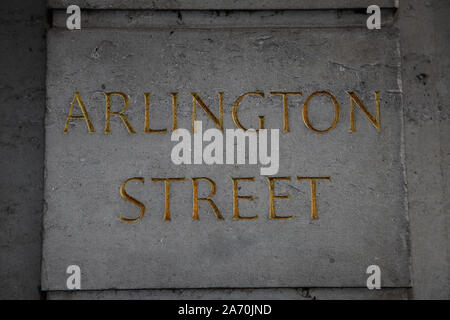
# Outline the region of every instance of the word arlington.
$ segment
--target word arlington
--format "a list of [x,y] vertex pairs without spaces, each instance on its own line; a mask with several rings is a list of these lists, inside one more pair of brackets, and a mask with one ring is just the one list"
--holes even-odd
[[[307,128],[316,133],[322,134],[331,131],[338,124],[340,117],[340,105],[336,98],[330,93],[326,91],[317,91],[308,96],[303,105],[302,110],[302,118],[304,123]],[[105,119],[104,134],[111,134],[111,117],[119,117],[130,134],[136,134],[136,131],[130,122],[125,113],[129,106],[130,99],[128,95],[122,92],[104,92],[105,98]],[[318,129],[314,127],[309,118],[308,107],[311,100],[318,96],[325,96],[329,98],[334,108],[334,115],[330,126],[326,129]],[[355,92],[347,92],[350,99],[350,132],[355,131],[355,117],[354,115],[355,105],[359,107],[362,112],[377,130],[381,131],[380,120],[380,96],[378,91],[375,91],[376,105],[376,112],[375,117],[371,114],[359,98]],[[217,117],[196,92],[191,92],[192,100],[192,132],[194,132],[195,122],[197,119],[197,105],[200,106],[205,113],[214,123],[220,130],[224,131],[223,118],[223,104],[224,92],[218,92],[219,104],[219,111]],[[89,133],[95,133],[96,131],[90,118],[86,107],[79,92],[75,92],[66,120],[63,133],[68,133],[71,121],[83,119],[85,121]],[[288,100],[289,96],[301,96],[303,92],[276,91],[272,91],[269,96],[282,96],[283,133],[290,132],[290,128],[288,106]],[[265,100],[265,93],[259,91],[245,92],[234,101],[232,108],[232,119],[237,128],[247,131],[240,121],[238,111],[240,103],[248,96],[257,96]],[[169,129],[154,129],[150,127],[150,97],[151,93],[144,93],[144,124],[143,133],[165,133]],[[172,132],[178,129],[177,115],[178,105],[178,93],[171,93],[172,107]],[[123,100],[122,108],[118,111],[112,111],[112,96],[117,96]],[[264,129],[265,121],[265,116],[258,116],[260,129]],[[81,114],[73,115],[75,104],[76,102],[81,110]]]

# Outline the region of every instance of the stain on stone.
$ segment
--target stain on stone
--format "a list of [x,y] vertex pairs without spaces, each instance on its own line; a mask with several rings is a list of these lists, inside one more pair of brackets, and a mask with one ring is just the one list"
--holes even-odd
[[98,59],[100,56],[99,51],[98,53],[99,48],[97,47],[95,47],[91,54],[91,57],[95,59]]
[[416,78],[421,82],[422,82],[423,85],[426,85],[427,84],[427,80],[429,76],[425,73],[421,73],[417,75]]
[[7,206],[6,209],[6,214],[9,215],[13,215],[15,212],[15,210],[9,206]]

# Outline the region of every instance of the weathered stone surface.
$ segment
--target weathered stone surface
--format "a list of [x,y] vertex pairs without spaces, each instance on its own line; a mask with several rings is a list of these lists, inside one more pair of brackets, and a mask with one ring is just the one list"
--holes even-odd
[[412,0],[401,8],[399,24],[401,31],[404,106],[405,110],[405,146],[407,163],[409,210],[411,237],[412,275],[413,279],[412,298],[417,299],[450,299],[450,223],[449,219],[450,205],[449,189],[450,133],[450,94],[449,90],[450,76],[450,41],[450,30],[448,23],[450,12],[449,2],[440,0],[428,1]]
[[[172,10],[187,9],[208,10],[237,10],[280,9],[313,9],[358,8],[366,8],[373,3],[366,0],[304,0],[300,1],[296,0],[280,0],[276,1],[270,0],[218,0],[214,1],[192,0],[179,0],[175,1],[157,0],[150,1],[146,0],[82,0],[76,2],[81,8],[100,9],[165,9]],[[74,3],[68,0],[48,0],[48,7],[53,8],[65,8]],[[377,0],[377,5],[381,7],[387,7],[389,8],[396,7],[398,1],[394,0]]]
[[[448,182],[448,141],[448,89],[448,40],[447,13],[450,7],[447,0],[409,0],[401,2],[398,27],[402,36],[402,54],[404,103],[406,110],[406,156],[408,171],[409,211],[411,219],[411,251],[413,285],[411,298],[449,298],[448,268],[449,264],[448,245]],[[1,93],[3,104],[2,144],[1,148],[3,165],[1,201],[2,205],[1,241],[0,294],[1,299],[22,298],[38,298],[40,251],[40,212],[42,205],[42,176],[44,139],[41,128],[37,124],[42,119],[45,100],[33,94],[31,99],[26,93],[19,99],[18,90],[23,86],[37,93],[45,84],[44,70],[45,56],[43,49],[46,40],[38,34],[37,24],[44,30],[45,22],[40,17],[44,17],[45,5],[35,0],[23,2],[10,2],[2,6],[3,40],[2,62],[4,71],[3,86],[16,88],[12,91],[4,89]],[[309,290],[279,289],[204,289],[128,291],[68,292],[49,292],[49,298],[151,298],[285,298],[295,298],[309,295],[318,299],[325,297],[360,298],[386,298],[386,288],[380,291],[348,288],[338,289],[322,288]],[[14,212],[8,209],[11,203],[14,207]],[[86,25],[85,12],[82,25]],[[11,56],[20,57],[15,61]],[[28,81],[35,83],[29,86]]]
[[[382,268],[382,286],[409,286],[406,208],[402,156],[402,112],[398,84],[399,60],[397,34],[388,28],[379,33],[356,29],[325,29],[265,30],[106,30],[101,29],[72,32],[53,30],[49,33],[48,80],[48,110],[46,122],[46,210],[44,227],[43,286],[46,290],[66,289],[66,266],[74,263],[82,267],[82,289],[111,289],[225,287],[300,287],[304,286],[365,287],[367,265],[376,264]],[[268,221],[268,191],[266,179],[260,176],[257,166],[174,166],[170,160],[170,134],[143,134],[144,92],[152,92],[152,127],[170,128],[170,92],[179,92],[179,127],[190,128],[192,103],[189,93],[196,90],[215,113],[217,109],[217,92],[224,91],[224,122],[226,128],[234,128],[231,118],[231,103],[243,92],[261,90],[267,95],[265,100],[251,99],[240,108],[240,120],[248,126],[257,126],[259,115],[265,115],[267,128],[282,128],[281,99],[268,97],[271,90],[304,91],[304,97],[290,98],[290,133],[280,134],[280,171],[276,176],[292,176],[291,183],[279,183],[278,193],[290,193],[291,200],[276,200],[278,215],[294,215],[294,219],[287,221]],[[341,105],[341,120],[333,131],[322,135],[311,132],[302,124],[300,108],[308,95],[317,90],[328,90],[336,96]],[[127,114],[137,134],[128,134],[119,119],[112,119],[112,135],[103,135],[105,105],[103,91],[122,91],[131,96],[131,102]],[[207,176],[217,183],[218,191],[214,199],[226,220],[218,222],[207,204],[200,204],[200,221],[192,221],[192,194],[190,177]],[[381,92],[381,133],[377,132],[361,112],[356,110],[356,132],[350,134],[348,89],[356,92],[374,114],[374,90]],[[256,221],[232,221],[231,176],[255,176],[255,183],[242,183],[241,195],[255,195],[255,202],[239,201],[243,215],[260,214]],[[120,198],[119,187],[128,177],[143,176],[146,184],[129,186],[130,193],[147,205],[147,213],[139,222],[130,224],[119,221],[120,214],[135,216],[136,208]],[[97,133],[88,135],[84,121],[75,121],[65,136],[62,132],[74,91],[81,93]],[[295,182],[295,176],[331,176],[332,182],[318,182],[319,220],[309,221],[309,186],[307,182]],[[173,184],[171,204],[172,221],[163,221],[163,189],[161,183],[151,183],[151,177],[187,177],[187,182]],[[332,117],[330,101],[318,99],[311,107],[311,118],[319,128],[327,127]],[[198,116],[208,128],[215,125],[198,109]],[[120,110],[119,100],[114,100],[113,108]],[[201,188],[200,192],[206,195],[209,190]]]
[[223,300],[312,300],[402,300],[408,299],[408,289],[404,288],[383,288],[380,290],[369,290],[366,288],[252,288],[250,289],[165,289],[141,290],[128,290],[70,291],[54,291],[48,292],[48,299],[52,300],[89,299],[101,300],[104,299],[112,300],[119,299],[139,299],[196,300],[212,299]]
[[[338,27],[352,28],[357,27],[366,28],[367,13],[363,10],[358,12],[349,8],[348,10],[258,10],[254,11],[238,10],[231,11],[221,10],[107,10],[87,10],[82,12],[82,28],[127,28],[131,29],[142,28],[167,28],[174,29],[197,28],[210,29],[225,28],[242,29],[257,28],[287,28],[292,29],[302,27],[319,27],[323,28]],[[54,27],[66,28],[66,20],[68,16],[65,10],[53,10],[52,22]],[[395,18],[395,9],[382,9],[382,27],[392,25]]]
[[39,299],[41,250],[41,234],[43,199],[45,84],[45,45],[46,19],[45,0],[27,0],[18,2],[2,2],[0,9],[0,40],[2,44],[0,51],[0,67],[2,75],[0,79],[0,103],[2,115],[0,119],[0,293],[0,300],[9,299]]

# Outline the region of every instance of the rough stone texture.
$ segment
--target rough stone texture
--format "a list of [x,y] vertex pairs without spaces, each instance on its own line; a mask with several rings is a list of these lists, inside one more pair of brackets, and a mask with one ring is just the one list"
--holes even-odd
[[43,199],[44,120],[45,100],[45,42],[46,14],[44,1],[29,0],[12,2],[2,1],[0,8],[0,68],[2,76],[0,78],[0,106],[2,114],[0,118],[0,289],[0,299],[39,299],[41,247],[41,226]]
[[[445,89],[449,82],[448,21],[450,3],[445,0],[424,1],[420,0],[401,1],[399,13],[399,24],[402,43],[403,82],[404,102],[406,109],[406,148],[408,168],[414,167],[418,170],[408,169],[409,208],[411,220],[412,287],[410,298],[449,298],[448,279],[444,276],[449,274],[448,245],[448,169],[448,132],[448,93]],[[38,298],[40,259],[39,233],[40,227],[39,215],[42,207],[42,188],[34,187],[23,194],[29,195],[25,203],[16,193],[11,193],[11,186],[18,191],[42,184],[42,175],[30,176],[28,170],[42,171],[43,149],[40,157],[30,156],[36,154],[32,146],[37,144],[44,145],[43,135],[32,135],[36,139],[33,144],[4,135],[5,129],[18,130],[17,126],[4,126],[5,119],[13,119],[17,122],[37,118],[28,109],[24,113],[22,103],[13,106],[9,91],[1,91],[1,102],[8,100],[9,108],[2,108],[1,136],[2,167],[7,174],[0,175],[2,182],[14,172],[16,180],[9,179],[10,188],[1,190],[2,215],[1,234],[9,236],[1,238],[0,298]],[[14,58],[18,52],[27,52],[30,42],[41,48],[45,47],[44,39],[32,33],[44,26],[43,18],[33,29],[23,27],[30,25],[29,14],[39,12],[43,15],[45,10],[41,0],[1,3],[2,39],[1,59],[2,69],[8,76],[2,78],[2,87],[14,82],[19,87],[33,77],[37,88],[44,88],[44,74],[45,54],[36,50],[21,57],[20,64]],[[171,298],[174,291],[175,297],[204,298],[249,297],[249,292],[256,291],[239,289],[227,290],[203,289],[205,290],[153,290],[148,292],[103,292],[49,293],[49,298],[106,297],[123,297],[129,294],[133,297]],[[301,292],[300,297],[307,291],[286,289],[259,289],[256,298],[298,296],[296,292]],[[14,203],[23,213],[7,219],[4,203]],[[355,289],[324,289],[320,292],[336,293],[337,297],[347,298]],[[44,100],[32,109],[41,111],[43,116]],[[350,297],[364,297],[368,291],[359,289],[358,295]],[[13,145],[24,147],[26,151],[19,153]],[[25,81],[20,70],[26,70],[28,77]],[[30,59],[34,61],[31,67],[25,67]],[[44,127],[30,126],[39,132]],[[423,95],[429,94],[433,99],[433,103]],[[25,164],[18,167],[14,164],[19,161]],[[397,298],[406,298],[406,294],[399,294]],[[17,9],[23,3],[23,10]]]
[[[398,83],[399,66],[398,37],[396,30],[385,28],[382,32],[372,33],[366,29],[268,29],[262,30],[214,30],[188,29],[176,31],[155,29],[125,30],[89,29],[79,33],[53,29],[49,34],[48,59],[48,109],[46,121],[46,211],[44,227],[43,288],[50,290],[65,289],[66,267],[74,262],[83,269],[83,289],[197,288],[212,287],[366,287],[366,267],[376,263],[383,271],[383,285],[387,287],[409,287],[409,265],[403,168],[401,152],[402,132],[402,113]],[[192,102],[189,92],[196,90],[213,110],[217,110],[217,92],[224,91],[224,128],[234,128],[231,117],[231,103],[243,92],[256,91],[304,91],[304,97],[291,99],[291,133],[280,135],[280,171],[276,176],[332,176],[332,183],[319,182],[319,221],[309,220],[309,183],[303,182],[279,183],[279,193],[291,194],[291,201],[277,201],[279,215],[295,215],[292,221],[268,221],[268,184],[255,165],[175,166],[170,162],[170,134],[143,134],[143,92],[152,91],[153,124],[163,128],[170,125],[169,92],[179,91],[179,127],[190,129]],[[190,177],[207,176],[217,182],[218,191],[214,199],[226,221],[216,221],[208,205],[200,205],[200,221],[192,221],[192,193],[190,181],[173,185],[171,202],[172,222],[162,222],[162,186],[149,181],[153,177]],[[299,119],[300,107],[307,96],[317,90],[327,90],[335,94],[341,105],[341,119],[335,130],[323,135],[311,132]],[[139,134],[129,135],[121,123],[112,119],[112,135],[103,135],[104,101],[103,90],[127,92],[132,98],[127,115]],[[266,115],[266,128],[282,128],[281,99],[268,97],[264,100],[250,98],[240,107],[240,121],[247,126],[256,126],[258,115]],[[345,90],[355,90],[373,114],[375,90],[381,90],[382,128],[379,134],[360,111],[356,111],[357,132],[349,133],[349,100]],[[129,184],[130,192],[147,205],[148,213],[140,222],[128,224],[119,220],[120,213],[133,217],[137,210],[119,197],[119,185],[129,177],[145,177],[146,185]],[[243,183],[241,194],[255,194],[255,202],[239,201],[244,216],[260,215],[257,221],[232,221],[231,177],[256,176],[255,183]],[[80,91],[97,131],[96,135],[87,133],[84,121],[74,121],[66,135],[62,131],[74,91]],[[329,100],[318,98],[311,106],[310,116],[317,128],[326,128],[332,118]],[[213,125],[199,108],[199,120],[204,120],[205,129]]]
[[[279,0],[275,1],[271,0],[217,0],[213,1],[195,0],[169,0],[155,0],[151,1],[145,0],[81,0],[76,2],[81,8],[100,9],[166,9],[170,10],[185,9],[190,10],[194,9],[223,10],[237,10],[280,9],[324,9],[347,8],[366,8],[373,3],[367,0]],[[74,3],[69,0],[48,0],[48,6],[51,8],[65,8]],[[376,4],[382,7],[392,8],[397,6],[398,1],[394,0],[377,0]]]
[[[170,10],[83,10],[82,28],[118,28],[122,29],[153,28],[162,28],[174,30],[189,28],[218,29],[226,28],[241,29],[265,29],[269,27],[274,28],[293,29],[301,27],[309,27],[332,28],[338,27],[345,28],[366,28],[367,15],[365,11],[341,10],[335,10],[279,10],[275,12],[271,10],[239,11],[226,11],[208,10],[196,11],[186,10],[182,11]],[[65,10],[53,10],[53,27],[66,28],[67,15]],[[382,27],[390,26],[394,23],[395,9],[382,9]]]
[[450,78],[450,30],[449,25],[450,7],[448,1],[417,1],[402,2],[399,21],[403,58],[403,99],[405,108],[406,148],[410,226],[411,234],[412,277],[413,281],[412,297],[418,299],[450,299],[449,226],[449,180],[450,104],[449,90]]
[[147,290],[117,290],[95,291],[52,291],[48,292],[48,298],[52,300],[85,299],[138,299],[194,300],[210,299],[225,300],[285,300],[332,300],[336,299],[343,300],[378,300],[382,299],[387,300],[404,300],[408,299],[408,289],[402,288],[384,288],[380,290],[369,290],[365,288],[278,288],[254,289],[207,289]]

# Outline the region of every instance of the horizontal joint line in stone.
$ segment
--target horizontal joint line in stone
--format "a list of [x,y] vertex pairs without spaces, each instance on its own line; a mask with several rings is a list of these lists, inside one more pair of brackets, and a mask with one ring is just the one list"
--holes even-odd
[[[366,28],[367,13],[356,10],[258,10],[253,11],[237,10],[218,11],[206,10],[86,10],[82,12],[81,28],[118,28],[135,29],[144,28],[162,28],[214,29],[283,28],[288,29],[307,28]],[[52,26],[58,28],[65,28],[68,15],[64,10],[52,10]],[[382,26],[387,27],[395,23],[395,9],[382,10]]]

